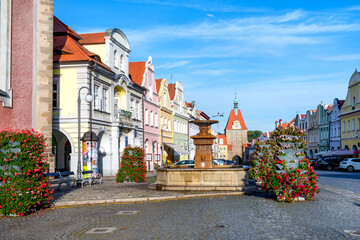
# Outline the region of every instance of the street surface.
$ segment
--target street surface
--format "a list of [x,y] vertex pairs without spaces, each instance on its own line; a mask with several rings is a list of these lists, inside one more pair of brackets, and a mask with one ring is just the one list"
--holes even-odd
[[[314,201],[298,202],[292,204],[276,202],[273,198],[260,195],[225,196],[127,204],[121,204],[49,209],[24,217],[12,217],[0,218],[0,239],[290,239],[360,239],[360,196],[358,192],[360,172],[351,173],[334,171],[317,171],[321,174],[320,181],[320,193]],[[86,233],[93,228],[106,228],[111,227],[113,231],[109,233],[103,233],[106,229],[95,230],[95,233]]]
[[347,172],[340,170],[331,171],[323,170],[316,170],[316,174],[320,174],[320,178],[318,182],[325,185],[343,189],[349,191],[355,192],[360,194],[360,171],[351,172]]

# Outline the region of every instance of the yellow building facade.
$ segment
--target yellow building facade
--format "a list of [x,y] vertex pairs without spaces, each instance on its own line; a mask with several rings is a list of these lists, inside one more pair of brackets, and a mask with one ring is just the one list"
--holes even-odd
[[168,89],[168,84],[167,79],[156,79],[156,83],[157,91],[159,97],[160,115],[160,143],[162,147],[162,158],[164,162],[168,164],[173,162],[173,149],[167,146],[170,144],[173,144],[173,118],[172,120],[173,113],[171,105],[170,97]]
[[340,118],[341,124],[341,147],[349,150],[354,151],[358,150],[360,143],[360,136],[359,138],[360,132],[360,74],[356,69],[351,77],[349,83],[347,95],[344,103],[341,109],[341,114]]
[[221,159],[228,159],[228,147],[226,139],[226,135],[221,134],[219,135],[218,136],[218,150],[219,148],[218,154],[218,158]]

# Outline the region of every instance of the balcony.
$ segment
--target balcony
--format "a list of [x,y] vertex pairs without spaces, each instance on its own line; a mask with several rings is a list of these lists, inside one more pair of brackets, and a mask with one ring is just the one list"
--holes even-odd
[[131,120],[132,112],[120,109],[115,109],[115,119],[117,122],[126,123],[131,123]]

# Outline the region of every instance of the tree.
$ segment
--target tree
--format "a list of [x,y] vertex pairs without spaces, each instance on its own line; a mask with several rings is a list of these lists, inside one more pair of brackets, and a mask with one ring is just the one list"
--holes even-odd
[[261,136],[262,132],[258,130],[253,130],[255,131],[250,130],[249,132],[248,130],[248,142],[251,142],[254,138],[255,140]]

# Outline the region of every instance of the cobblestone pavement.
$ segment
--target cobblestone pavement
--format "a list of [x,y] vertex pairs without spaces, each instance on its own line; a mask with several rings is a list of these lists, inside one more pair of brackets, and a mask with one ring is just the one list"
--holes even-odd
[[[0,227],[1,239],[360,239],[356,236],[356,232],[360,233],[360,200],[325,188],[320,185],[321,192],[315,200],[290,204],[277,202],[272,198],[257,194],[249,195],[210,197],[125,204],[115,204],[91,206],[56,208],[44,210],[25,217],[6,217],[0,218]],[[86,233],[93,228],[106,228],[113,227],[112,233],[101,233],[101,229],[96,233]],[[123,215],[117,215],[121,210]]]
[[[91,204],[95,204],[121,202],[130,202],[156,200],[161,200],[171,198],[185,198],[193,196],[225,194],[233,194],[238,195],[242,193],[236,192],[222,191],[217,192],[195,191],[190,192],[186,191],[160,191],[148,188],[150,184],[156,180],[155,172],[147,172],[147,181],[143,183],[115,183],[115,177],[109,177],[103,178],[102,184],[95,183],[92,186],[86,185],[83,188],[74,186],[68,191],[66,185],[62,185],[61,191],[55,191],[53,195],[54,197],[53,206],[62,206]],[[55,188],[58,186],[52,186]]]

